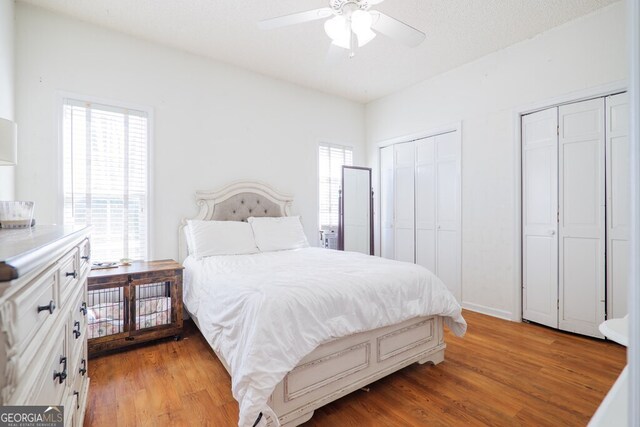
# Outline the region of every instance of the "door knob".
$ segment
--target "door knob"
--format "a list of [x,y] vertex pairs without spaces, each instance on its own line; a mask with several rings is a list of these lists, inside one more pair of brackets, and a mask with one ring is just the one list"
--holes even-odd
[[554,236],[556,233],[556,231],[554,230],[549,230],[548,233],[550,236]]

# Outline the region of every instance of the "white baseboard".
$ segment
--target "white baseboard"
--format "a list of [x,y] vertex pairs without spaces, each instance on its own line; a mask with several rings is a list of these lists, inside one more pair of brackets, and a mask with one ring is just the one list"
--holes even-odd
[[508,311],[485,306],[478,304],[467,302],[462,302],[462,308],[472,311],[491,316],[511,321],[521,321],[518,319],[514,319],[512,312]]

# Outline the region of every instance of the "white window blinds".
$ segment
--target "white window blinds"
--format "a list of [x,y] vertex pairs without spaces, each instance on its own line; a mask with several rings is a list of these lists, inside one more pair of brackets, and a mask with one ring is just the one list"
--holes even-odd
[[353,161],[353,152],[350,147],[321,143],[319,147],[319,224],[321,228],[334,227],[338,226],[339,204],[339,190],[341,185],[343,165],[351,166]]
[[63,147],[63,172],[64,224],[92,225],[92,258],[96,261],[111,261],[123,258],[146,259],[148,251],[148,117],[146,112],[64,98],[62,131]]

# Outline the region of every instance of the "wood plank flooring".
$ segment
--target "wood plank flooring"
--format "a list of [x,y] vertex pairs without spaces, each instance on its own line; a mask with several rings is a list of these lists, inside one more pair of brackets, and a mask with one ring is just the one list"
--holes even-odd
[[[626,349],[613,343],[581,337],[530,324],[510,322],[466,311],[464,315],[469,325],[468,334],[460,339],[447,332],[445,361],[437,366],[413,365],[372,384],[369,392],[357,391],[318,410],[305,426],[518,426],[581,426],[586,424],[626,363]],[[237,426],[238,407],[231,394],[229,376],[193,323],[187,321],[184,340],[164,341],[92,359],[88,362],[91,381],[85,426]]]

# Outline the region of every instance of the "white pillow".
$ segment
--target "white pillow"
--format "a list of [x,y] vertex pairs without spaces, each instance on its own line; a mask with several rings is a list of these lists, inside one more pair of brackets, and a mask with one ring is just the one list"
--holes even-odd
[[188,224],[189,220],[187,220],[187,224],[184,226],[183,231],[189,255],[193,255],[193,254],[195,250],[192,240],[190,228]]
[[252,228],[248,223],[236,221],[214,221],[188,220],[187,223],[190,237],[188,240],[190,254],[197,259],[208,256],[219,255],[228,255],[251,254],[259,252],[253,234]]
[[299,217],[295,216],[293,217],[249,217],[248,221],[253,230],[255,241],[260,251],[271,251],[295,249],[308,247],[309,245]]

